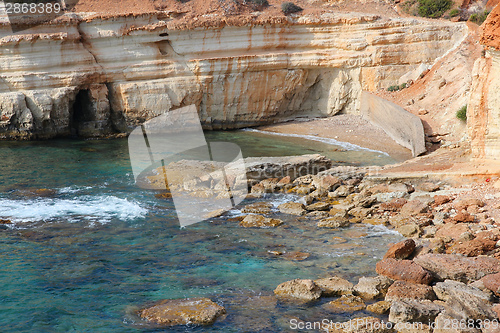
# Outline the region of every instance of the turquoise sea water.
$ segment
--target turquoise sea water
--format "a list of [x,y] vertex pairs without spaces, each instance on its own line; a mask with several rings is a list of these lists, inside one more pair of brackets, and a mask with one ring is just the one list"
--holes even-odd
[[[94,141],[57,140],[45,142],[0,142],[0,219],[10,219],[15,223],[0,230],[0,332],[288,332],[291,317],[306,320],[346,320],[350,314],[332,314],[322,308],[327,299],[314,304],[302,305],[275,302],[268,297],[279,283],[295,278],[317,278],[339,275],[353,282],[363,275],[374,275],[375,264],[383,255],[388,243],[398,241],[401,237],[384,227],[357,225],[341,231],[317,230],[314,221],[281,215],[275,210],[271,215],[283,219],[286,225],[273,229],[244,229],[229,218],[241,214],[237,208],[226,216],[201,223],[183,229],[179,228],[172,201],[154,198],[155,193],[135,186],[130,165],[126,140]],[[228,315],[209,327],[181,327],[164,329],[146,323],[137,317],[137,310],[157,300],[206,296],[226,307]],[[392,159],[375,154],[339,152],[342,156],[337,158],[331,146],[323,146],[317,143],[267,137],[256,133],[208,133],[207,140],[230,141],[240,144],[246,156],[270,156],[325,152],[327,156],[346,163],[352,155],[358,164],[368,164],[375,159],[379,164],[390,163]],[[310,257],[302,261],[294,261],[268,254],[276,250],[288,252],[299,251],[309,253]],[[282,195],[270,195],[264,199],[275,206],[295,198]],[[49,189],[44,192],[32,193],[37,189]]]

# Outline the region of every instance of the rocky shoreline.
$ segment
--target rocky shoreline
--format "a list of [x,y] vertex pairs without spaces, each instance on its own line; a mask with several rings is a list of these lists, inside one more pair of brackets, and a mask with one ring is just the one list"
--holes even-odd
[[[383,180],[367,175],[368,169],[337,167],[312,175],[251,180],[251,197],[259,198],[268,193],[289,193],[299,195],[301,199],[278,206],[281,213],[317,221],[317,228],[337,229],[360,223],[383,225],[393,228],[408,239],[393,245],[373,270],[379,275],[372,277],[361,277],[356,285],[337,276],[313,280],[290,280],[277,285],[274,293],[279,301],[311,304],[323,296],[332,299],[321,308],[334,313],[351,313],[355,319],[359,310],[373,312],[375,316],[357,318],[357,323],[348,322],[311,328],[326,332],[498,332],[500,310],[500,230],[495,220],[497,209],[497,196],[480,192],[465,181],[462,187],[452,186],[442,181],[416,177],[410,181]],[[284,222],[265,216],[270,212],[264,202],[245,206],[242,211],[248,214],[237,219],[242,227],[278,228]],[[206,311],[204,304],[213,310],[210,320],[205,318],[197,324],[212,323],[223,311],[207,300],[198,307],[189,311]],[[309,323],[296,319],[297,327],[307,327]],[[497,185],[488,180],[488,188],[495,193]],[[168,321],[157,318],[153,321],[169,325]],[[417,328],[408,323],[420,324]],[[284,255],[276,251],[275,256]]]

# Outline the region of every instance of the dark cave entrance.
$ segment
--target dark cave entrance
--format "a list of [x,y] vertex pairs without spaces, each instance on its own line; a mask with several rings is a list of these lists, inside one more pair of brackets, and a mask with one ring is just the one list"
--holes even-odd
[[70,117],[70,126],[71,136],[77,136],[81,135],[83,125],[88,122],[93,120],[94,116],[93,103],[91,97],[91,93],[89,89],[84,89],[79,91],[75,98],[75,99]]

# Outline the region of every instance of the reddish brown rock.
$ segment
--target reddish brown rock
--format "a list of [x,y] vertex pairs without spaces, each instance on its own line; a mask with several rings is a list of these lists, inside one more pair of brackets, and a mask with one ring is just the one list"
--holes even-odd
[[453,203],[453,205],[457,211],[467,210],[468,207],[474,205],[480,207],[486,206],[485,205],[485,204],[482,200],[478,199],[468,198],[467,199],[463,199],[455,200]]
[[484,285],[487,288],[492,291],[498,296],[500,296],[500,273],[496,273],[498,274],[491,274],[484,277],[480,280]]
[[450,224],[446,224],[441,227],[440,228],[436,233],[436,238],[444,238],[448,237],[452,239],[458,239],[463,233],[467,232],[471,232],[471,230],[467,224],[461,224],[463,223],[459,224],[455,224],[457,225]]
[[500,272],[500,262],[498,259],[490,257],[478,257],[472,258],[454,254],[425,254],[414,259],[414,262],[432,273],[439,280],[445,280],[447,279],[469,283],[476,281],[487,275],[498,273]]
[[408,202],[406,199],[402,198],[396,198],[386,203],[382,203],[379,208],[385,211],[398,211]]
[[343,183],[342,182],[340,178],[329,175],[327,175],[322,177],[318,177],[318,178],[313,180],[312,184],[318,189],[323,189],[329,191],[333,191],[341,185]]
[[283,186],[288,185],[292,183],[291,180],[290,176],[285,176],[287,177],[282,178],[278,183],[277,185],[279,186]]
[[143,309],[140,313],[140,317],[160,325],[172,326],[177,325],[185,325],[190,324],[207,325],[213,323],[217,317],[225,313],[225,309],[217,304],[206,298],[193,298],[189,299],[165,300],[149,308]]
[[474,218],[472,215],[465,211],[461,211],[459,212],[450,220],[454,223],[469,223],[474,222],[475,219]]
[[496,6],[490,14],[484,24],[484,28],[483,33],[481,39],[481,43],[487,46],[494,47],[492,48],[500,49],[500,29],[499,25],[500,19],[500,6]]
[[395,280],[401,280],[414,283],[421,284],[429,284],[433,279],[431,274],[426,270],[414,262],[410,260],[398,260],[390,258],[381,261],[377,263],[376,268],[377,273],[385,276]]
[[438,195],[434,196],[434,202],[433,206],[439,206],[447,203],[451,201],[451,198],[449,196],[443,195]]
[[412,239],[407,239],[392,246],[391,246],[384,256],[384,259],[390,258],[399,259],[406,259],[412,254],[416,247],[415,241]]
[[500,304],[497,304],[493,306],[492,310],[497,314],[497,318],[500,319]]
[[474,239],[461,243],[455,245],[449,248],[446,252],[451,253],[461,254],[469,257],[473,257],[485,254],[492,251],[496,248],[497,238],[493,233],[489,232],[480,232]]
[[425,203],[418,200],[410,200],[402,207],[400,213],[403,215],[411,216],[426,212],[428,208],[428,204]]
[[398,300],[416,299],[417,300],[435,300],[436,296],[432,287],[422,284],[417,284],[404,281],[395,281],[389,288],[386,295],[385,300],[390,302]]

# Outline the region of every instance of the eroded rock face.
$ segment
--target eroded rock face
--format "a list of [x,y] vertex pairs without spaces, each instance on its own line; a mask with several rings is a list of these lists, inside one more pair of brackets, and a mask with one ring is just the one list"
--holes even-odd
[[431,301],[427,300],[400,300],[392,302],[390,309],[389,318],[391,322],[399,323],[410,322],[417,322],[424,323],[433,322],[440,312],[444,310],[444,307],[436,304]]
[[443,282],[437,283],[433,288],[438,298],[446,302],[446,314],[456,318],[467,320],[469,319],[482,320],[490,319],[491,320],[496,318],[496,313],[492,310],[491,295],[484,292],[474,287],[468,286],[460,282],[449,280]]
[[415,249],[416,245],[414,240],[412,239],[407,239],[392,246],[391,246],[384,256],[384,259],[390,258],[397,259],[406,259],[412,254]]
[[389,287],[393,281],[385,276],[378,276],[376,277],[360,277],[358,284],[354,288],[356,294],[367,300],[379,298],[385,296]]
[[262,228],[275,227],[279,226],[284,223],[283,222],[282,220],[270,218],[267,218],[261,215],[248,215],[240,222],[240,226],[247,228]]
[[427,285],[411,283],[403,281],[395,281],[389,288],[386,295],[385,300],[391,302],[399,300],[435,300],[436,296],[433,290],[433,288]]
[[348,295],[352,294],[354,290],[353,288],[353,284],[346,280],[338,277],[332,277],[328,278],[319,279],[314,281],[317,286],[320,287],[324,296],[335,296]]
[[294,215],[301,216],[306,214],[306,211],[303,204],[294,202],[289,202],[279,205],[278,208],[281,213]]
[[286,299],[294,299],[302,301],[311,301],[319,299],[322,295],[322,291],[320,287],[315,284],[313,280],[307,280],[297,279],[285,282],[278,285],[274,292],[277,296]]
[[140,311],[140,317],[157,324],[169,326],[190,324],[207,325],[213,323],[218,317],[226,312],[223,307],[206,298],[191,298],[187,299],[165,300],[153,306]]
[[[75,14],[59,26],[55,24],[43,35],[12,35],[6,24],[0,30],[0,48],[11,50],[1,63],[0,101],[1,109],[0,134],[7,138],[51,137],[76,131],[87,136],[98,136],[108,132],[125,132],[145,121],[176,108],[193,104],[198,107],[202,123],[208,129],[238,128],[263,124],[296,116],[331,116],[341,111],[355,113],[359,110],[359,96],[362,90],[374,91],[394,84],[403,75],[424,64],[430,64],[449,49],[467,33],[466,25],[411,19],[385,19],[378,16],[330,13],[315,17],[306,15],[288,19],[285,25],[277,21],[235,26],[220,25],[186,31],[176,26],[162,12],[139,15],[121,16],[111,19]],[[83,108],[74,107],[77,101]],[[425,47],[427,52],[418,52]]]
[[470,283],[480,279],[486,275],[500,272],[500,260],[490,257],[481,257],[469,258],[458,255],[448,254],[425,254],[414,259],[414,262],[431,272],[439,280],[443,280],[447,279],[459,281],[466,283]]
[[414,283],[421,284],[429,284],[433,278],[429,271],[426,270],[414,262],[410,260],[398,260],[389,258],[381,261],[377,263],[376,268],[377,273],[388,277],[395,280],[401,280]]

